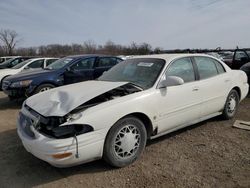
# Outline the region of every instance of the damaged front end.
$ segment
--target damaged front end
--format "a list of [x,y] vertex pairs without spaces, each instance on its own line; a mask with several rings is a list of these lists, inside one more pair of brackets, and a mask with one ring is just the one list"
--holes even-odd
[[46,117],[40,114],[24,103],[23,109],[24,108],[20,114],[20,121],[19,119],[21,125],[26,124],[23,129],[28,136],[32,137],[36,136],[32,132],[31,126],[35,128],[39,133],[49,138],[62,139],[66,138],[75,137],[82,134],[94,131],[94,129],[91,125],[81,124],[74,124],[74,122],[82,117],[82,112],[89,108],[105,102],[137,92],[142,91],[140,87],[130,83],[126,84],[118,87],[108,91],[89,100],[85,102],[74,109],[64,116],[52,116]]
[[35,134],[32,132],[32,128],[33,128],[38,132],[43,135],[50,138],[62,139],[72,137],[89,132],[93,131],[93,127],[89,126],[90,125],[76,124],[71,124],[63,125],[64,123],[72,121],[73,120],[69,120],[67,116],[63,117],[45,117],[36,112],[32,109],[26,105],[24,105],[24,109],[20,112],[19,119],[19,123],[24,132],[31,138],[35,138]]

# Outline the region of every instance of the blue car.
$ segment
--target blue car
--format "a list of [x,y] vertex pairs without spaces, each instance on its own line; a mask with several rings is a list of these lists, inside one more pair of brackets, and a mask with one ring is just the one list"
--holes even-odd
[[60,86],[74,83],[88,80],[92,80],[97,78],[102,75],[102,73],[106,71],[115,65],[122,61],[122,59],[113,56],[95,55],[79,55],[75,56],[69,56],[58,60],[48,66],[44,69],[32,71],[27,71],[5,78],[2,83],[2,88],[4,93],[8,95],[10,99],[21,97],[28,97],[34,94],[41,92]]

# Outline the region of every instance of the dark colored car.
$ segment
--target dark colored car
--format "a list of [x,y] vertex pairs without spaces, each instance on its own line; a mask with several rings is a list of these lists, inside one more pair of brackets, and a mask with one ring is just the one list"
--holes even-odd
[[8,77],[3,80],[2,88],[5,93],[11,98],[26,96],[27,97],[40,92],[56,87],[64,85],[88,80],[92,80],[97,78],[102,75],[102,73],[106,71],[115,65],[122,61],[122,59],[115,57],[111,56],[95,55],[79,55],[77,56],[69,56],[58,60],[53,63],[42,70],[30,71],[25,72]]
[[225,60],[224,61],[227,65],[233,69],[240,69],[240,67],[241,67],[245,64],[249,62],[250,62],[250,50],[244,49],[236,49],[234,52],[233,58],[230,60],[231,59]]
[[11,59],[8,60],[0,64],[0,69],[11,68],[24,61],[35,57],[25,57],[21,56],[23,57],[18,57]]
[[248,84],[250,84],[250,62],[245,64],[239,69],[245,72],[247,74],[248,78]]

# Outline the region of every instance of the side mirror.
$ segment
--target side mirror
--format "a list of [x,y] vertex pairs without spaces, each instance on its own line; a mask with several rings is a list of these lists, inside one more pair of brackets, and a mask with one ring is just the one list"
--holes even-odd
[[23,68],[26,70],[31,69],[27,66]]
[[184,80],[182,78],[175,76],[167,76],[166,79],[162,80],[159,84],[158,87],[159,89],[164,88],[171,86],[175,86],[184,84]]

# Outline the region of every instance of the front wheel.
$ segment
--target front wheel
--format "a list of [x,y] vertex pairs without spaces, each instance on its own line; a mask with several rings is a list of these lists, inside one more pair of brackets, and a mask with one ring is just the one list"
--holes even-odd
[[227,98],[226,103],[224,107],[223,114],[222,113],[223,118],[227,120],[233,118],[235,115],[237,111],[239,103],[239,96],[237,91],[233,89],[234,90],[231,90]]
[[106,162],[115,167],[123,167],[128,165],[134,162],[140,155],[145,147],[147,135],[145,127],[141,120],[132,116],[121,119],[117,122],[109,131],[105,141],[103,158]]
[[35,89],[35,94],[49,90],[55,87],[54,85],[50,84],[43,84],[39,86],[38,86],[36,90]]

